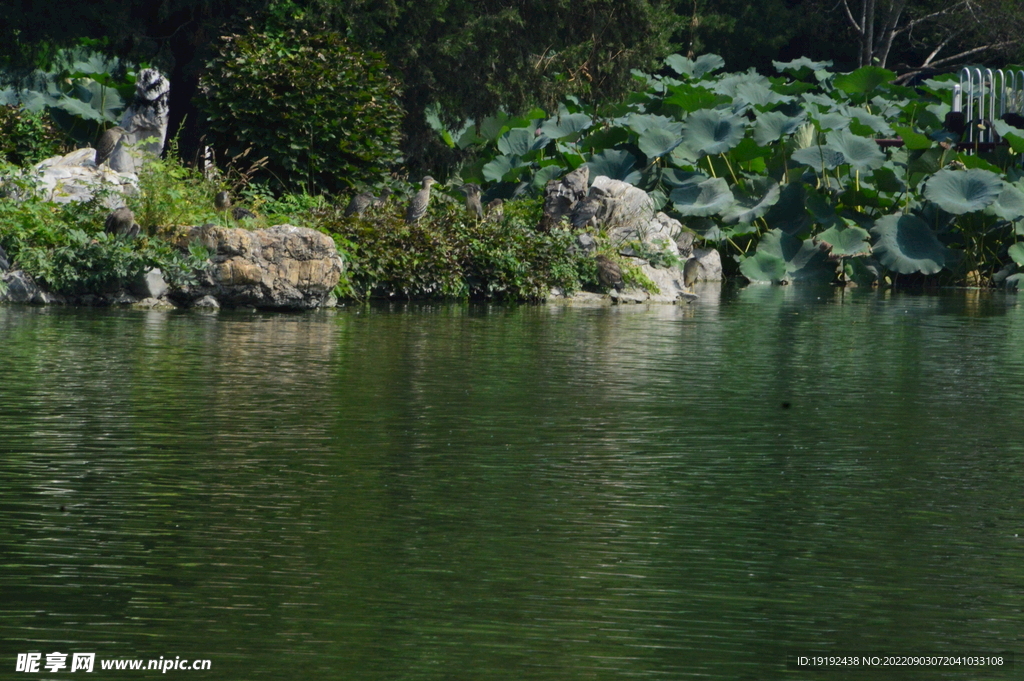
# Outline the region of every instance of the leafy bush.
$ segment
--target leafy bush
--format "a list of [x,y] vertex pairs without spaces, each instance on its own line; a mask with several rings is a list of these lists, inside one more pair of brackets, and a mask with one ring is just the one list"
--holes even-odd
[[379,211],[360,218],[344,218],[340,209],[318,221],[317,226],[335,236],[340,248],[348,254],[348,287],[354,297],[451,298],[478,298],[533,302],[545,298],[553,286],[574,291],[596,280],[592,262],[575,251],[573,234],[562,229],[542,234],[534,228],[540,218],[540,203],[535,201],[518,201],[506,205],[503,218],[498,222],[472,220],[461,206],[446,206],[432,210],[428,217],[414,224],[407,224],[397,212]]
[[[461,169],[462,180],[488,185],[486,198],[541,191],[547,181],[588,163],[591,178],[603,174],[649,191],[659,209],[666,210],[723,252],[725,265],[757,282],[852,280],[867,283],[886,278],[941,274],[949,280],[976,282],[1003,278],[1014,287],[1024,276],[1011,273],[1024,264],[1024,180],[1015,158],[1024,148],[1024,132],[998,120],[992,124],[1008,145],[980,155],[943,126],[951,107],[955,75],[942,76],[912,88],[891,84],[896,74],[872,65],[844,75],[828,71],[830,64],[803,59],[775,64],[778,76],[720,72],[725,62],[713,54],[693,60],[675,54],[666,59],[662,75],[636,75],[645,88],[624,101],[590,108],[569,97],[553,115],[538,109],[519,117],[499,115],[449,131],[436,116],[429,119],[447,145],[476,154],[476,160]],[[879,145],[877,139],[899,137],[903,145]]]
[[226,36],[220,44],[218,55],[208,63],[202,82],[206,94],[199,102],[208,120],[212,142],[225,158],[238,157],[251,147],[257,157],[269,157],[264,177],[291,190],[314,192],[314,188],[332,191],[367,183],[399,160],[398,144],[402,111],[397,103],[398,88],[380,55],[363,52],[347,44],[339,34],[329,32],[312,34],[297,30],[263,33],[254,30],[244,35]]
[[62,134],[45,114],[31,112],[23,108],[11,105],[0,106],[0,158],[11,164],[27,166],[62,152],[64,147]]

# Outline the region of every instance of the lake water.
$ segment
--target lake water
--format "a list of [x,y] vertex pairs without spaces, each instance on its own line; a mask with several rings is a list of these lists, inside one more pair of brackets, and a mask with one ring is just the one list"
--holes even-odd
[[151,678],[159,672],[101,672],[100,659],[209,659],[210,671],[169,671],[176,678],[297,680],[925,678],[1019,678],[1020,667],[799,670],[787,665],[797,655],[985,654],[1020,650],[1024,628],[1024,297],[974,291],[919,296],[791,287],[706,290],[695,305],[599,308],[467,306],[369,307],[296,314],[0,308],[0,678],[74,679],[67,671],[15,674],[18,653],[96,653],[96,678]]

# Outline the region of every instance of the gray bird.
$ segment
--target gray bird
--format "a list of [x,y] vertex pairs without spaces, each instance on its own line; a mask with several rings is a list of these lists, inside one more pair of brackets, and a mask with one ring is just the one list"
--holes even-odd
[[126,235],[130,237],[134,237],[138,235],[141,227],[136,223],[133,212],[128,207],[120,207],[111,212],[106,219],[104,231],[108,234],[117,235]]
[[466,197],[466,207],[468,212],[475,215],[480,220],[483,216],[483,209],[481,201],[481,189],[478,184],[471,183],[461,185],[460,190]]
[[694,239],[695,235],[691,232],[687,232],[683,231],[677,236],[675,240],[681,256],[685,257],[689,257],[692,252]]
[[378,207],[383,206],[388,200],[392,193],[392,191],[389,187],[385,187],[382,191],[379,197],[375,198],[371,206]]
[[221,213],[228,210],[232,207],[232,203],[230,195],[227,191],[221,191],[216,194],[214,201],[214,206],[216,211]]
[[597,221],[600,217],[604,203],[604,199],[608,196],[607,192],[599,187],[591,187],[589,195],[577,204],[572,213],[570,218],[573,228],[579,229],[589,226],[596,226]]
[[685,263],[683,271],[683,276],[684,286],[687,288],[691,288],[696,281],[700,270],[700,265],[699,260],[695,257],[691,257]]
[[345,217],[357,216],[361,216],[369,206],[377,200],[371,192],[364,192],[354,196],[350,201],[344,212]]
[[120,126],[114,126],[104,131],[99,138],[96,145],[95,154],[95,165],[99,167],[108,160],[115,150],[122,137],[128,132]]
[[490,221],[500,221],[503,216],[503,200],[500,198],[496,198],[487,204],[486,210],[487,220]]
[[405,218],[407,223],[415,223],[426,214],[430,199],[430,186],[437,183],[431,176],[424,176],[422,183],[422,189],[415,194],[408,205]]
[[623,286],[623,277],[621,267],[614,261],[604,255],[598,255],[596,258],[598,279],[602,285],[618,290],[622,290]]

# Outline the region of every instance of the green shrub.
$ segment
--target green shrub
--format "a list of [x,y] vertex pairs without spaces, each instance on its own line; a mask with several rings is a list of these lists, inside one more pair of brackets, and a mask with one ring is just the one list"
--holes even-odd
[[592,265],[574,249],[574,235],[567,231],[538,232],[535,227],[540,218],[540,204],[536,201],[517,201],[506,204],[504,217],[498,222],[471,219],[461,206],[447,206],[433,209],[427,218],[410,225],[395,210],[371,212],[362,218],[345,218],[339,210],[317,222],[316,226],[334,235],[340,249],[348,255],[347,289],[353,297],[448,298],[475,298],[517,301],[544,300],[553,286],[576,291],[593,278]]
[[0,158],[9,163],[21,166],[27,166],[63,152],[64,146],[64,137],[45,113],[35,113],[14,105],[0,106]]
[[261,176],[294,191],[333,191],[368,183],[398,161],[402,111],[397,103],[398,87],[386,71],[386,64],[379,55],[363,52],[347,44],[339,34],[329,32],[312,34],[296,30],[263,34],[255,31],[222,39],[217,56],[209,62],[202,82],[206,95],[199,101],[209,123],[210,139],[223,158],[237,157],[251,148],[255,158],[267,157],[269,162]]

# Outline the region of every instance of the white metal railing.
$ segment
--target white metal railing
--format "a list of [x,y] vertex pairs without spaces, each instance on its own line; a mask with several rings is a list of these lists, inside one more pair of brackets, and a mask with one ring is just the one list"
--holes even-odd
[[1001,140],[991,124],[1006,113],[1021,113],[1024,108],[1024,70],[1009,71],[964,67],[960,72],[959,84],[954,87],[953,112],[963,112],[966,126],[964,142],[994,143]]

